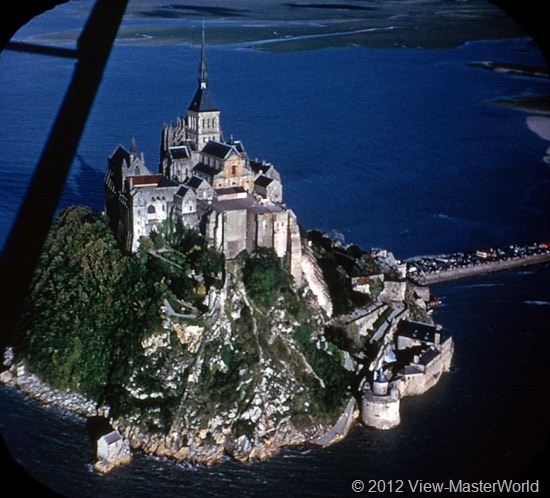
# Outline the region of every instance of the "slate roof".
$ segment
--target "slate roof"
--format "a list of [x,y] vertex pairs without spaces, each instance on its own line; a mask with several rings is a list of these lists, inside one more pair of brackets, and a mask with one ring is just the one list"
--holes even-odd
[[274,165],[272,163],[260,162],[256,160],[254,161],[250,161],[250,166],[253,171],[258,174],[262,174],[269,177],[274,179],[280,181],[280,176]]
[[265,188],[269,186],[274,180],[264,175],[259,175],[256,179],[254,183],[259,186]]
[[193,193],[193,189],[190,187],[185,185],[181,185],[176,194],[178,196],[183,198],[190,193]]
[[397,333],[400,337],[401,336],[428,342],[435,342],[435,333],[438,332],[437,328],[432,325],[418,322],[410,321],[401,321],[398,328]]
[[240,153],[245,153],[244,145],[243,145],[241,141],[232,141],[232,144],[236,150]]
[[109,433],[104,435],[99,439],[103,439],[108,445],[110,445],[122,439],[122,437],[118,431],[113,431]]
[[254,172],[259,173],[266,173],[270,170],[269,169],[273,167],[272,165],[268,163],[264,163],[256,161],[250,161],[250,166]]
[[204,179],[197,176],[193,176],[184,184],[187,186],[192,189],[196,189],[200,187],[203,182],[207,182]]
[[119,145],[113,153],[109,158],[109,162],[114,166],[121,166],[124,162],[129,163],[130,154],[124,147]]
[[238,152],[238,150],[232,145],[225,143],[215,141],[211,140],[206,144],[202,150],[203,153],[216,157],[220,159],[226,159],[230,155],[232,151]]
[[159,181],[157,185],[159,187],[174,187],[179,185],[179,183],[169,179],[163,176]]
[[234,194],[241,194],[247,192],[244,188],[240,186],[235,186],[237,187],[227,187],[223,188],[215,189],[216,194],[219,196],[229,195]]
[[183,145],[184,146],[177,146],[168,148],[173,159],[186,159],[190,158],[190,155],[189,150],[187,146]]
[[207,111],[217,111],[219,110],[215,104],[207,88],[201,88],[199,87],[196,92],[190,105],[188,108],[188,110],[196,112]]

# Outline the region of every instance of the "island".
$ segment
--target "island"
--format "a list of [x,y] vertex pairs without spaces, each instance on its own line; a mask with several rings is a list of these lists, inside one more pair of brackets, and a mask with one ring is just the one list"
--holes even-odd
[[[0,380],[43,403],[108,423],[96,439],[96,470],[103,473],[131,460],[131,450],[209,466],[227,455],[241,462],[267,458],[290,446],[327,446],[343,439],[356,422],[382,431],[399,425],[401,399],[426,392],[452,367],[454,340],[433,320],[431,311],[439,303],[417,274],[431,269],[431,260],[404,262],[385,249],[364,250],[318,231],[304,229],[284,200],[282,179],[273,163],[250,159],[242,142],[223,133],[219,110],[210,92],[203,33],[197,88],[184,117],[162,128],[159,167],[152,172],[133,139],[129,150],[119,145],[109,157],[105,177],[105,213],[98,213],[80,205],[66,209],[56,220],[44,248],[19,325],[16,342],[5,352]],[[493,254],[476,254],[484,264]],[[535,247],[547,255],[548,244]]]

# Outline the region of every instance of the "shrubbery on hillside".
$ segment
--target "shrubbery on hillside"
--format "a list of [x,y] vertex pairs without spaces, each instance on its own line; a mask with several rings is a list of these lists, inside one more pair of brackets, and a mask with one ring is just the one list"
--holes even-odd
[[267,248],[260,248],[250,257],[246,261],[243,268],[243,281],[249,294],[256,303],[265,308],[269,308],[275,305],[277,298],[282,290],[286,289],[291,285],[292,279],[289,273],[283,264],[282,260],[278,257],[273,249]]
[[[171,298],[195,301],[220,277],[223,264],[222,256],[207,247],[200,234],[177,225],[170,231],[162,231],[144,242],[142,251],[137,255],[127,255],[121,251],[103,215],[84,207],[72,207],[63,212],[54,224],[45,244],[20,323],[16,354],[34,372],[54,387],[81,392],[97,402],[106,402],[117,411],[131,409],[126,388],[131,374],[143,360],[141,341],[160,326],[159,309],[164,299]],[[167,251],[160,257],[146,248],[163,248]]]
[[146,267],[141,260],[128,257],[121,252],[102,215],[83,207],[76,207],[65,210],[54,224],[45,244],[19,327],[19,343],[16,351],[30,368],[55,387],[81,392],[100,402],[120,391],[130,375],[133,363],[140,350],[140,342],[145,331],[156,323],[159,296],[148,281]]

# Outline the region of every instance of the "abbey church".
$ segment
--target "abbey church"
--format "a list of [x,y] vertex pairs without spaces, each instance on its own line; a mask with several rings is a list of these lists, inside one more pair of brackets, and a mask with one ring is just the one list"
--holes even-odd
[[120,145],[109,158],[105,181],[105,205],[111,226],[124,248],[131,253],[137,251],[142,236],[147,236],[162,222],[170,217],[180,218],[185,225],[198,228],[210,245],[231,260],[243,251],[252,252],[260,247],[273,248],[278,256],[287,258],[292,275],[298,285],[302,278],[301,260],[302,254],[300,231],[294,213],[284,205],[281,178],[272,164],[250,160],[241,142],[232,139],[228,142],[224,140],[220,122],[220,113],[209,92],[203,33],[197,90],[188,108],[187,116],[164,128],[162,132],[160,163],[155,174],[146,166],[143,154],[138,154],[134,141],[129,152]]

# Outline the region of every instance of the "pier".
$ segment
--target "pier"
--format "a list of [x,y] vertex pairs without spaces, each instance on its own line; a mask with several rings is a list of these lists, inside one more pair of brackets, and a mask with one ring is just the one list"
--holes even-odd
[[506,247],[455,253],[444,255],[423,256],[411,258],[406,261],[407,267],[407,279],[419,285],[427,285],[487,273],[546,263],[550,261],[550,243],[539,242],[523,245],[515,244]]

